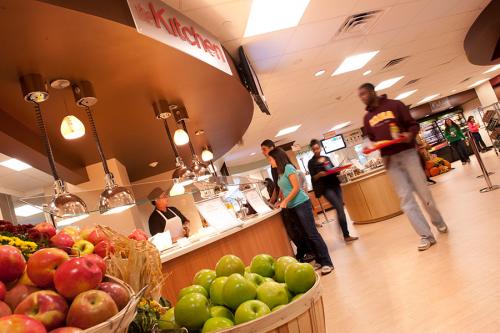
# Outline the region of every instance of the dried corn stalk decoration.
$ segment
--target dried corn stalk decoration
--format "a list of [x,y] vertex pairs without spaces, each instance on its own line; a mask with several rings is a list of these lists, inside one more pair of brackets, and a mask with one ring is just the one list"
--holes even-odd
[[145,298],[158,300],[161,295],[161,287],[166,278],[163,274],[161,261],[159,253],[155,246],[148,241],[138,241],[130,239],[123,235],[106,226],[98,225],[97,228],[103,232],[114,244],[115,251],[106,262],[107,264],[107,274],[115,277],[129,284],[136,293],[140,291],[143,287],[148,286],[144,295]]

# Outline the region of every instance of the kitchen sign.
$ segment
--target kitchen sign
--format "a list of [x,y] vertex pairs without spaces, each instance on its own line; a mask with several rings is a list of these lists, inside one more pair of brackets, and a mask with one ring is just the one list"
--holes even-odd
[[230,75],[233,75],[228,61],[225,55],[222,46],[219,41],[208,32],[197,24],[177,11],[165,4],[160,0],[127,0],[136,28],[138,32],[192,56]]

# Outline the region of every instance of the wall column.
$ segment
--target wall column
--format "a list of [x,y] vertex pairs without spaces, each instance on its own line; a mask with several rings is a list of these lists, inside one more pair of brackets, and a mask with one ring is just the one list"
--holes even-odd
[[498,102],[498,99],[492,86],[490,82],[491,81],[487,81],[482,84],[476,87],[475,86],[475,90],[481,103],[482,107],[488,106],[497,102]]

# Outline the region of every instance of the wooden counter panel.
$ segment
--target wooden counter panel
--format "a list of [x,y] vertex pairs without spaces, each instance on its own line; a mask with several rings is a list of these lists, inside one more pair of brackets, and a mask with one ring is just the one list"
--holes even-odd
[[359,182],[352,184],[347,184],[342,187],[344,202],[347,210],[352,221],[361,221],[370,220],[372,217]]
[[396,212],[400,211],[400,201],[394,189],[391,181],[387,174],[383,173],[370,178],[365,181],[362,186],[363,193],[371,214],[374,218],[393,214]]
[[179,257],[163,263],[163,273],[168,276],[162,289],[162,296],[175,303],[178,291],[184,287],[191,285],[194,275],[200,270],[205,268],[214,269],[217,262],[223,255],[229,254],[233,254],[239,257],[248,265],[253,257],[258,254],[266,253],[276,257],[287,255],[294,255],[284,227],[281,218],[280,214],[276,214],[263,221],[224,238],[188,253]]

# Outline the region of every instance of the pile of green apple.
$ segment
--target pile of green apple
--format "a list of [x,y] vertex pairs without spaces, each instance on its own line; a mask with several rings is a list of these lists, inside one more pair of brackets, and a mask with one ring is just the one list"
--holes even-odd
[[281,257],[276,260],[268,254],[259,254],[252,259],[250,266],[246,267],[241,259],[233,255],[223,256],[216,265],[215,270],[205,269],[198,272],[194,277],[192,285],[182,289],[179,293],[175,307],[168,310],[160,319],[160,329],[173,329],[181,327],[185,327],[191,330],[199,330],[203,333],[215,332],[257,319],[270,313],[281,309],[307,292],[316,283],[316,275],[312,266],[306,263],[300,263],[294,258],[287,256]]

